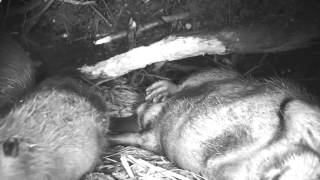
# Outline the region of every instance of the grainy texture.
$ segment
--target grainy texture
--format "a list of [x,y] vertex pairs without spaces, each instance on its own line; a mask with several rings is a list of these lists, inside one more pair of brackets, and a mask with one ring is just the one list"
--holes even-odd
[[[123,144],[137,145],[149,150],[166,155],[170,160],[182,168],[198,173],[211,180],[243,180],[272,179],[277,178],[285,180],[293,179],[302,180],[316,180],[320,174],[319,148],[320,144],[320,109],[305,92],[297,86],[280,80],[265,80],[261,81],[237,77],[235,72],[218,69],[212,69],[194,75],[177,85],[172,87],[176,88],[167,100],[154,104],[149,101],[142,105],[137,109],[142,131],[138,133],[127,133],[109,137],[112,142]],[[210,73],[212,78],[206,78]]]
[[232,29],[226,29],[216,32],[203,32],[186,35],[176,36],[173,35],[147,46],[143,46],[132,49],[127,52],[120,54],[100,62],[93,66],[84,66],[80,68],[81,73],[85,73],[89,76],[94,78],[103,77],[115,78],[137,69],[142,68],[153,63],[164,61],[171,61],[208,54],[216,54],[221,55],[229,53],[255,53],[280,52],[303,48],[311,45],[313,38],[317,38],[319,35],[317,27],[307,27],[297,32],[289,28],[283,30],[278,27],[268,26],[256,25],[251,27]]
[[0,115],[2,115],[8,111],[14,103],[20,99],[34,84],[35,78],[35,69],[31,60],[27,54],[20,45],[6,36],[0,34]]
[[43,82],[37,90],[24,100],[21,104],[16,107],[5,117],[0,122],[0,180],[77,180],[85,173],[92,169],[98,160],[100,154],[107,144],[103,134],[107,132],[109,120],[108,117],[104,116],[105,104],[99,94],[88,87],[71,78],[53,78]]

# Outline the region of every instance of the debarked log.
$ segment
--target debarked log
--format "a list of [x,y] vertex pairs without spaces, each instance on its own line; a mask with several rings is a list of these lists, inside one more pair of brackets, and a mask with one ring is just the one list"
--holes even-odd
[[303,48],[312,45],[315,38],[319,38],[319,31],[318,27],[311,27],[306,25],[300,26],[303,29],[291,28],[282,28],[274,26],[255,26],[233,29],[226,29],[214,32],[200,32],[184,35],[173,35],[147,46],[143,46],[132,49],[127,52],[120,54],[98,63],[96,65],[90,66],[85,65],[78,70],[92,78],[96,78],[100,77],[113,79],[134,70],[142,68],[153,63],[164,61],[172,61],[185,58],[208,54],[215,54],[220,55],[230,53],[259,53],[280,52]]

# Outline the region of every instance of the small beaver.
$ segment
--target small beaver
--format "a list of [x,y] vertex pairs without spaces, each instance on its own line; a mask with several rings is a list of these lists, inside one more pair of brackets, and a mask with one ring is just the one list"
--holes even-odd
[[[165,155],[173,162],[182,168],[201,174],[209,180],[264,180],[268,179],[291,180],[315,180],[320,178],[320,107],[312,101],[307,93],[297,86],[281,80],[263,80],[247,79],[242,77],[232,70],[212,69],[202,72],[196,73],[177,85],[167,81],[156,82],[147,89],[147,97],[148,101],[141,105],[137,110],[139,124],[141,129],[139,133],[126,133],[110,136],[110,143],[135,145]],[[152,99],[157,103],[152,103]]]
[[0,115],[3,115],[10,110],[13,105],[17,101],[34,86],[35,80],[35,69],[34,65],[32,61],[27,54],[20,45],[5,35],[0,33]]
[[107,145],[104,134],[104,130],[108,129],[109,121],[108,117],[104,113],[106,109],[103,99],[99,94],[84,84],[72,78],[55,77],[44,81],[33,93],[26,97],[22,103],[17,105],[0,121],[0,180],[77,180],[85,173],[92,169],[98,160],[100,154]]

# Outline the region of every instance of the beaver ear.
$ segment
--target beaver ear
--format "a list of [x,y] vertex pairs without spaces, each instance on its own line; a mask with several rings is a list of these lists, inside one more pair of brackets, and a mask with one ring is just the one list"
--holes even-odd
[[3,146],[3,152],[5,156],[16,157],[19,155],[19,142],[18,138],[13,137],[11,138],[10,138],[4,142],[2,146]]

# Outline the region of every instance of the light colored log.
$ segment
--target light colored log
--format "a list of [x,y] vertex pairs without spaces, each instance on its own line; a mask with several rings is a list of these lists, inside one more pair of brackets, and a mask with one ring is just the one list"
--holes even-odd
[[118,77],[127,73],[133,70],[139,69],[156,62],[167,61],[171,61],[200,55],[209,54],[225,54],[227,50],[226,46],[216,36],[198,35],[192,35],[188,36],[169,36],[169,37],[152,44],[148,46],[144,46],[135,48],[127,52],[110,58],[106,60],[100,62],[93,66],[84,66],[80,68],[81,72],[86,74],[93,78],[104,77],[108,77],[113,78]]

